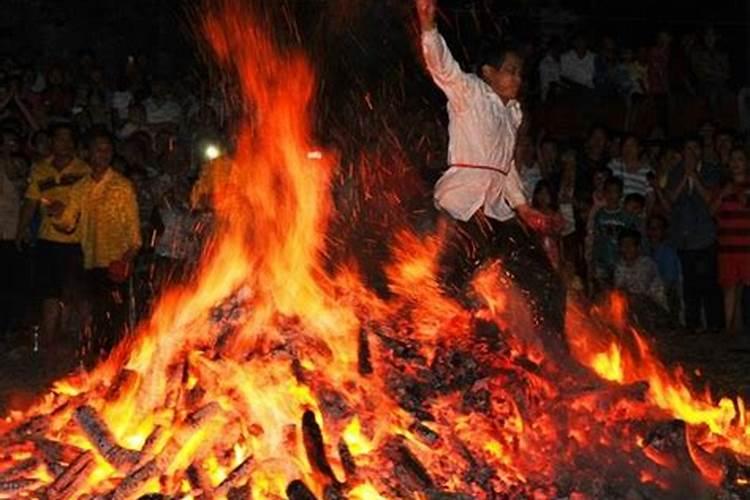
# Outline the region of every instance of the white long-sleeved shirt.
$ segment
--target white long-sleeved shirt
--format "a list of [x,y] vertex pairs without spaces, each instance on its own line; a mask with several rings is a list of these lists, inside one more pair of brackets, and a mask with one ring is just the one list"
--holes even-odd
[[[518,101],[510,101],[505,105],[498,95],[485,82],[475,75],[463,72],[453,57],[441,35],[434,29],[422,33],[422,46],[427,67],[437,85],[441,88],[448,98],[449,130],[448,162],[449,168],[436,183],[434,198],[436,206],[457,220],[468,221],[482,206],[487,216],[502,221],[514,218],[514,208],[526,203],[522,183],[514,162],[514,153],[517,130],[522,120],[522,113]],[[486,168],[467,168],[454,165],[472,165]],[[491,170],[486,167],[502,171]]]
[[561,55],[561,76],[580,85],[591,88],[595,87],[593,82],[595,71],[595,55],[591,52],[586,52],[583,58],[579,57],[575,50],[571,50]]

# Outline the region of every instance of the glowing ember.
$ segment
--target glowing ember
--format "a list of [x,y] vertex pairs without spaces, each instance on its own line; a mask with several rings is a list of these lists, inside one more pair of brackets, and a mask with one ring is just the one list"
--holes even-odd
[[193,283],[165,293],[151,317],[94,372],[64,379],[31,411],[13,414],[0,425],[0,496],[66,498],[101,495],[120,500],[156,491],[182,498],[433,498],[530,497],[693,497],[722,488],[748,493],[744,466],[750,453],[750,437],[743,400],[717,402],[693,392],[680,372],[672,373],[656,358],[643,338],[625,323],[626,302],[616,297],[609,308],[589,312],[569,304],[567,327],[572,355],[599,376],[584,376],[572,365],[552,374],[539,367],[545,355],[533,337],[533,321],[520,293],[503,278],[501,262],[488,266],[474,279],[475,312],[442,295],[435,279],[440,236],[396,235],[390,262],[384,267],[392,295],[384,300],[366,288],[355,271],[344,268],[332,277],[322,271],[321,260],[330,210],[329,183],[337,156],[316,146],[311,135],[309,115],[315,80],[306,58],[291,49],[279,50],[241,2],[227,1],[204,18],[202,28],[220,66],[238,76],[249,114],[239,132],[237,154],[213,187],[218,226]]

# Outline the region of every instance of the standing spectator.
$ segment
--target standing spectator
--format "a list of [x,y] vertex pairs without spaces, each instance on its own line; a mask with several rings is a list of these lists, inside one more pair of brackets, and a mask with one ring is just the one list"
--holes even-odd
[[702,156],[701,141],[697,138],[689,138],[684,142],[682,163],[671,170],[666,190],[671,204],[670,238],[679,255],[683,272],[683,295],[685,306],[685,319],[687,328],[694,331],[702,331],[701,315],[705,316],[707,330],[718,331],[722,328],[722,312],[720,288],[718,284],[716,246],[716,228],[709,208],[710,190],[718,185],[719,177],[717,170],[703,163]]
[[732,131],[725,129],[721,129],[716,133],[715,140],[715,156],[716,163],[722,171],[722,174],[729,174],[729,166],[731,154],[734,146],[734,135]]
[[640,157],[640,143],[638,139],[635,135],[629,134],[623,139],[621,150],[621,156],[610,161],[608,168],[612,171],[613,175],[620,177],[623,182],[623,194],[626,196],[632,193],[636,193],[646,197],[650,196],[652,191],[648,178],[648,176],[652,171],[650,167],[642,164]]
[[81,248],[81,224],[72,223],[66,228],[58,227],[56,220],[70,201],[71,192],[75,186],[89,177],[91,168],[76,156],[76,135],[70,124],[58,124],[51,129],[52,143],[52,156],[35,164],[31,170],[29,184],[22,207],[16,241],[19,248],[31,241],[31,222],[37,210],[41,208],[41,220],[36,247],[36,274],[38,278],[37,288],[42,302],[41,336],[47,348],[52,348],[52,342],[59,340],[64,328],[68,329],[72,311],[80,306],[82,284],[83,258]]
[[719,257],[719,281],[724,291],[724,309],[727,333],[738,334],[741,330],[742,319],[741,312],[743,289],[750,285],[750,178],[746,153],[741,149],[735,149],[731,152],[729,166],[731,178],[715,198],[712,204],[712,210],[716,215],[718,225]]
[[141,245],[141,237],[136,196],[131,182],[112,168],[113,144],[111,137],[104,130],[96,130],[91,137],[89,144],[92,173],[91,178],[79,184],[74,190],[70,202],[60,218],[60,226],[68,227],[80,219],[82,228],[81,238],[92,313],[92,340],[95,346],[106,351],[110,349],[127,324],[129,299],[125,282],[132,272],[134,258]]
[[52,153],[52,148],[51,139],[48,132],[45,130],[40,130],[31,135],[29,141],[30,157],[33,162],[36,163],[46,159],[50,157]]
[[607,154],[607,149],[609,138],[607,131],[603,126],[598,125],[591,128],[584,144],[580,167],[578,170],[583,177],[588,177],[599,168],[607,166],[608,159]]
[[703,43],[692,52],[690,62],[700,91],[707,100],[710,108],[715,116],[719,109],[722,99],[728,92],[728,83],[730,75],[729,61],[727,55],[716,47],[717,35],[714,28],[710,27],[705,30],[703,37]]
[[614,176],[605,182],[606,205],[599,210],[594,217],[593,229],[594,229],[592,254],[593,268],[593,278],[595,293],[600,293],[612,287],[614,283],[614,273],[618,255],[618,240],[621,232],[626,229],[631,229],[635,226],[632,217],[621,208],[621,201],[623,186],[621,179]]
[[17,180],[24,178],[24,172],[18,168],[18,158],[13,156],[13,151],[18,149],[18,138],[13,130],[5,130],[0,133],[0,280],[3,284],[0,288],[0,341],[5,337],[20,312],[19,301],[22,283],[21,268],[21,257],[14,243],[17,232],[23,191]]
[[597,90],[601,95],[608,96],[616,95],[616,87],[614,79],[614,71],[617,65],[616,45],[614,40],[611,36],[607,36],[602,39],[601,49],[596,57],[594,82]]
[[574,37],[572,49],[561,55],[561,75],[563,82],[570,84],[580,90],[594,88],[595,64],[595,54],[588,50],[586,39],[581,35]]
[[656,263],[664,287],[668,310],[673,324],[677,323],[680,317],[681,303],[680,281],[681,277],[680,261],[676,251],[666,240],[668,223],[666,218],[660,215],[652,215],[649,220],[647,229],[648,243],[652,258]]

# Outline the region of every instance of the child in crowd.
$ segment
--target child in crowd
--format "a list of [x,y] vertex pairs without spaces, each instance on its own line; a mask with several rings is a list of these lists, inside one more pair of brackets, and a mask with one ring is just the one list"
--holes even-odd
[[680,288],[681,286],[680,279],[681,274],[680,261],[676,251],[666,240],[668,224],[667,219],[661,215],[655,214],[648,219],[647,232],[650,254],[657,266],[663,285],[668,309],[672,323],[675,324],[679,321],[681,306]]
[[532,202],[532,207],[536,209],[543,214],[545,219],[543,225],[540,226],[539,232],[542,244],[553,266],[559,270],[561,261],[560,252],[560,241],[565,223],[563,217],[555,207],[552,190],[549,182],[541,179],[536,185],[533,193]]
[[[623,204],[623,210],[631,216],[634,222],[634,228],[641,234],[645,234],[646,226],[646,198],[642,195],[638,193],[630,193],[624,197]],[[648,254],[647,247],[647,241],[643,241],[644,247],[644,253]]]
[[628,229],[621,232],[618,239],[620,257],[616,265],[614,277],[614,283],[615,287],[624,291],[635,299],[646,299],[652,301],[666,309],[667,305],[664,290],[664,286],[655,262],[649,257],[641,254],[641,235],[637,231]]
[[594,293],[598,294],[610,288],[614,282],[614,273],[618,255],[618,239],[622,230],[631,229],[635,226],[635,221],[632,215],[624,211],[621,207],[621,198],[623,186],[622,180],[617,177],[612,177],[605,182],[606,204],[594,216],[593,230],[594,228],[592,255]]

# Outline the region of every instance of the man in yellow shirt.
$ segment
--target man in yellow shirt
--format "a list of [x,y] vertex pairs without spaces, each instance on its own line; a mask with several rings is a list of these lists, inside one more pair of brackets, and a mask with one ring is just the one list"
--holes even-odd
[[54,219],[61,214],[68,203],[73,189],[88,178],[91,170],[87,164],[76,157],[76,140],[74,128],[68,124],[59,124],[51,128],[52,146],[52,156],[33,165],[18,224],[16,243],[19,249],[31,240],[30,226],[35,213],[40,209],[41,221],[36,248],[35,274],[37,278],[35,285],[42,302],[41,332],[44,347],[51,348],[53,341],[59,338],[63,328],[68,327],[71,310],[79,308],[81,302],[82,278],[81,225],[77,220],[62,229],[55,226]]
[[128,309],[127,291],[124,285],[132,270],[132,262],[142,244],[136,195],[133,185],[129,180],[111,167],[113,152],[113,141],[107,131],[95,131],[89,139],[89,158],[92,171],[91,178],[77,186],[72,193],[70,202],[56,222],[60,228],[70,228],[78,219],[81,227],[81,241],[92,309],[92,341],[96,349],[109,350],[126,325]]

